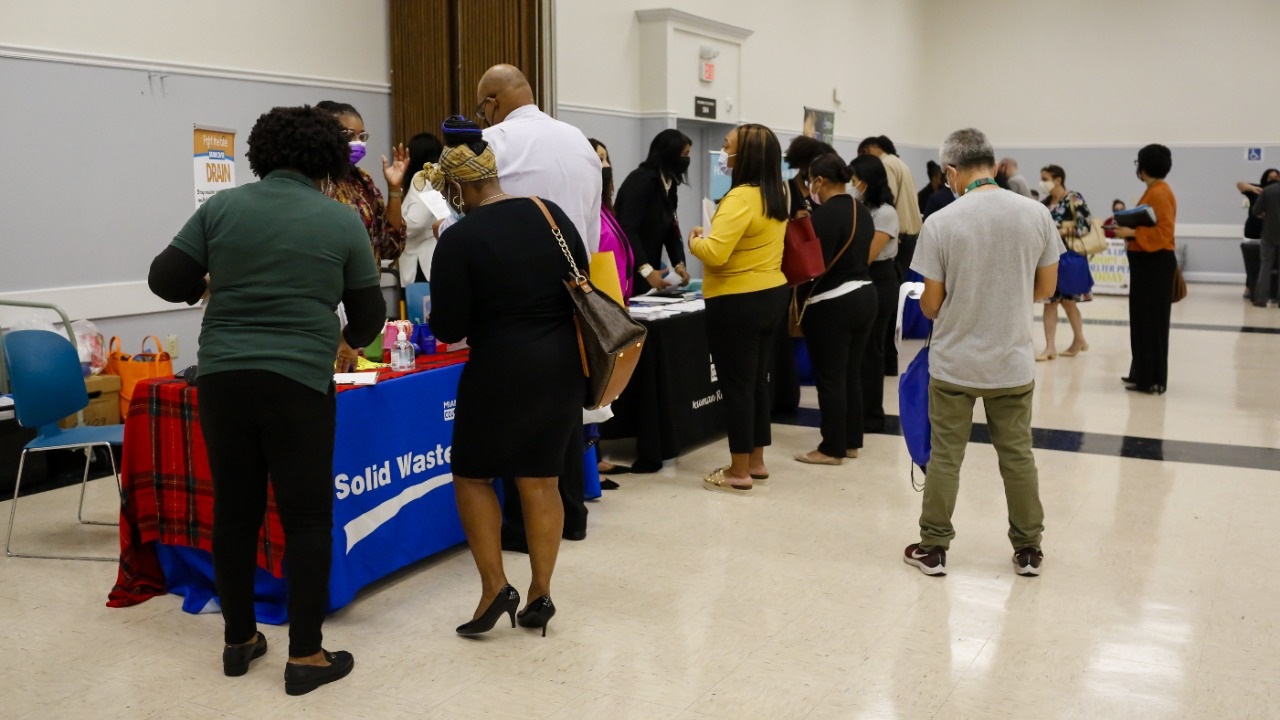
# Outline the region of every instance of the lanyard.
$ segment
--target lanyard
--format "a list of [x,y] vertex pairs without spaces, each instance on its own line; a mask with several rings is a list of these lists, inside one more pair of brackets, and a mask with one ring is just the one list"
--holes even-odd
[[974,181],[965,188],[965,194],[979,187],[986,185],[997,185],[998,183],[993,178],[981,178]]

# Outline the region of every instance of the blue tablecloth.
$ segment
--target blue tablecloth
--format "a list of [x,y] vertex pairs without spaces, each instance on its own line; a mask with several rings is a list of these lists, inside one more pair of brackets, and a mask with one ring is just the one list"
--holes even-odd
[[[465,541],[454,498],[450,465],[452,424],[461,364],[384,381],[372,386],[341,392],[337,398],[337,439],[333,465],[334,505],[333,554],[329,607],[331,612],[350,603],[361,588],[406,566]],[[215,594],[210,553],[197,549],[158,544],[157,552],[170,591],[184,595],[184,610],[195,613],[212,610]],[[260,569],[256,581],[257,613],[260,622],[278,624],[287,620],[285,580]]]

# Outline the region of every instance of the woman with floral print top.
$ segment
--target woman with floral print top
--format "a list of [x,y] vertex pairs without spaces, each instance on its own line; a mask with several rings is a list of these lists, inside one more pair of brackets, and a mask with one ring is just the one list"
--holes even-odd
[[[1044,316],[1044,326],[1046,341],[1046,350],[1036,358],[1038,362],[1052,360],[1060,354],[1065,357],[1073,357],[1090,348],[1083,335],[1083,319],[1077,303],[1092,301],[1092,294],[1070,295],[1059,292],[1046,301]],[[1040,190],[1053,219],[1058,226],[1066,247],[1068,239],[1081,237],[1089,232],[1092,220],[1090,211],[1082,195],[1065,187],[1065,172],[1061,166],[1049,165],[1041,170]],[[1057,308],[1059,304],[1063,307],[1073,331],[1073,341],[1068,349],[1059,353],[1056,348]]]
[[396,260],[404,250],[406,242],[406,229],[401,213],[402,185],[408,165],[408,151],[402,144],[393,148],[393,161],[389,162],[386,156],[382,156],[383,171],[389,190],[389,201],[384,203],[382,194],[368,173],[355,165],[365,155],[368,136],[361,116],[352,105],[331,101],[321,101],[316,107],[334,114],[343,128],[351,149],[351,170],[346,177],[338,181],[327,181],[322,188],[326,195],[355,209],[368,231],[376,260]]

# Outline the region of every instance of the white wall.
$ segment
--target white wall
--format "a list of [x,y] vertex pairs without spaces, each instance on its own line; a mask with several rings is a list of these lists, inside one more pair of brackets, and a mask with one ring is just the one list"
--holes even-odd
[[389,48],[387,0],[222,0],[216,4],[179,0],[0,0],[0,46],[17,46],[181,64],[387,85],[389,79]]
[[[668,7],[755,31],[744,44],[741,107],[744,118],[783,131],[799,131],[805,106],[837,110],[836,135],[851,138],[883,133],[907,139],[917,137],[921,118],[917,88],[923,69],[923,40],[918,29],[924,7],[919,0],[810,0],[804,3],[743,2],[735,0],[556,0],[557,100],[563,106],[638,113],[642,110],[640,84],[642,71],[638,9]],[[834,107],[831,90],[841,87],[843,108]]]
[[[147,267],[193,210],[190,149],[192,123],[205,123],[238,130],[237,183],[253,182],[242,148],[255,119],[274,105],[297,105],[331,98],[358,106],[374,139],[363,165],[381,186],[378,157],[390,141],[387,0],[229,0],[213,5],[155,0],[72,2],[68,0],[0,0],[0,97],[18,100],[0,115],[0,136],[24,140],[9,149],[9,172],[0,176],[0,298],[57,303],[74,316],[94,319],[106,335],[120,334],[127,348],[136,348],[143,334],[179,335],[182,365],[194,362],[200,323],[200,311],[160,303],[146,288]],[[0,308],[0,325],[21,321],[33,313]]]
[[962,2],[929,2],[922,29],[928,41],[930,71],[915,95],[929,99],[923,135],[932,144],[953,129],[970,125],[982,128],[1000,144],[1063,147],[1113,145],[1235,143],[1263,144],[1280,140],[1280,95],[1274,69],[1280,65],[1280,2],[1273,0],[1073,0],[1069,3],[1002,0],[966,0]]

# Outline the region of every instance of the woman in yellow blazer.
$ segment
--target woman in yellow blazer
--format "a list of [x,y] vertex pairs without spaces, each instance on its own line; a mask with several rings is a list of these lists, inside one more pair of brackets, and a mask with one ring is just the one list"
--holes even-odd
[[764,460],[764,448],[771,444],[771,405],[767,379],[773,360],[774,334],[779,330],[789,297],[786,279],[781,269],[788,208],[781,171],[782,151],[775,133],[762,125],[748,124],[729,131],[718,159],[721,172],[732,175],[732,189],[721,201],[708,232],[694,227],[689,240],[691,253],[703,262],[709,347],[721,387],[727,420],[731,464],[713,471],[704,480],[705,489],[749,495],[755,481],[765,483],[770,476]]

